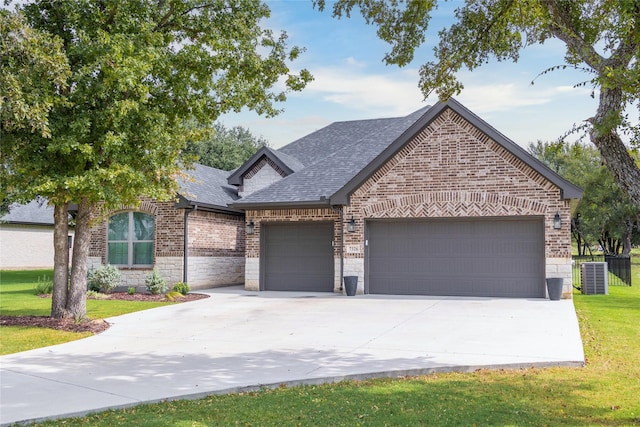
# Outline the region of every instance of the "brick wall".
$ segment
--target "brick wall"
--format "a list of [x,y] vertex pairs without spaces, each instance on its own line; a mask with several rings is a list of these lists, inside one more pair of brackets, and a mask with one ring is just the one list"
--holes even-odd
[[[240,257],[244,257],[244,240],[245,226],[244,217],[236,215],[229,215],[220,213],[201,211],[195,211],[190,214],[188,222],[189,236],[189,257],[194,256],[207,256]],[[184,245],[181,241],[180,246]]]
[[[244,236],[244,220],[242,216],[202,211],[196,211],[189,214],[189,282],[194,281],[194,289],[241,283],[238,278],[243,276]],[[174,208],[173,202],[158,202],[145,199],[137,209],[125,205],[108,215],[123,211],[136,210],[155,216],[155,226],[154,265],[170,285],[183,280],[184,232],[184,210]],[[107,218],[92,228],[90,259],[93,269],[107,262]],[[135,267],[131,268],[121,267],[120,269],[127,286],[135,286],[144,289],[144,278],[153,269]]]
[[96,225],[92,230],[90,250],[90,256],[95,257],[100,257],[103,263],[107,263],[107,217],[119,212],[134,210],[146,213],[153,216],[155,220],[155,257],[166,256],[183,256],[183,210],[176,209],[173,202],[158,202],[146,199],[143,200],[138,208],[130,206],[122,206],[105,215],[105,219]]

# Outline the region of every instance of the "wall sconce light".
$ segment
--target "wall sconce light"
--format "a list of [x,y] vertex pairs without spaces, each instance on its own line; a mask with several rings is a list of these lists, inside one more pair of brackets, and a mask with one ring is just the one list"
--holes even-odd
[[246,226],[246,233],[247,235],[251,235],[254,234],[255,225],[253,221],[250,221]]
[[555,216],[554,217],[553,228],[557,230],[560,229],[561,229],[562,223],[561,218],[559,212],[556,212]]
[[347,223],[347,231],[350,233],[356,232],[355,231],[356,222],[352,215],[350,220]]

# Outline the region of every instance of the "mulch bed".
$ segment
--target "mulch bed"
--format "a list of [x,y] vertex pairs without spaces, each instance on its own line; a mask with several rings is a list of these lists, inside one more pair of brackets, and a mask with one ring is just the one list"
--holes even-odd
[[[90,332],[95,335],[102,332],[109,328],[109,323],[102,319],[92,320],[87,319],[77,322],[71,318],[59,319],[43,316],[12,316],[0,315],[0,326],[19,326],[40,327],[66,331],[71,332]],[[165,295],[156,295],[137,293],[132,295],[122,292],[118,292],[107,295],[108,297],[102,299],[109,300],[148,301],[161,302],[166,300]],[[172,302],[177,303],[189,302],[210,297],[204,294],[190,293],[185,296],[176,298]]]

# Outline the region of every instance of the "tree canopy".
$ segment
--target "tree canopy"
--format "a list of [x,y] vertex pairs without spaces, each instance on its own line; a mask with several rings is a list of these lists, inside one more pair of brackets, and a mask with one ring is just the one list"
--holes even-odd
[[[48,121],[48,116],[51,109],[62,101],[57,92],[66,88],[70,72],[67,59],[62,50],[61,40],[43,32],[30,28],[21,16],[0,9],[0,89],[0,140],[5,134],[18,131],[46,138],[51,136]],[[0,213],[7,212],[9,204],[19,196],[13,193],[8,184],[8,165],[6,147],[2,146],[0,152]]]
[[[600,153],[593,147],[576,143],[572,144],[561,142],[546,143],[540,141],[529,145],[529,152],[560,174],[584,189],[583,197],[573,205],[572,232],[578,245],[579,255],[584,254],[585,246],[598,244],[606,254],[629,254],[632,244],[640,238],[640,208],[636,207],[616,182],[610,171],[603,165]],[[635,152],[630,153],[640,164],[640,156]]]
[[[640,169],[630,155],[620,136],[620,132],[630,132],[633,144],[640,144],[639,130],[624,113],[627,108],[640,109],[640,1],[580,0],[559,1],[537,0],[475,0],[466,2],[455,10],[455,23],[438,33],[439,40],[434,49],[435,60],[425,62],[420,69],[420,87],[426,97],[435,90],[441,99],[447,99],[464,89],[456,74],[463,68],[471,70],[478,68],[493,58],[499,61],[517,61],[523,49],[530,45],[541,44],[552,38],[562,41],[566,48],[563,64],[558,67],[575,67],[588,74],[587,81],[577,81],[575,85],[590,85],[598,95],[600,104],[592,117],[585,117],[586,127],[591,139],[622,189],[628,194],[634,204],[640,208]],[[387,64],[406,65],[413,60],[416,49],[425,42],[427,29],[433,12],[437,6],[437,0],[337,0],[333,5],[334,17],[350,16],[355,10],[359,11],[368,24],[377,25],[379,38],[389,43],[392,47],[383,59]],[[326,0],[313,0],[322,11],[326,6]],[[553,71],[556,67],[541,72]]]
[[[7,187],[23,200],[39,195],[47,198],[55,207],[55,243],[56,251],[52,315],[83,317],[85,313],[84,295],[91,223],[100,210],[123,205],[137,205],[142,195],[164,201],[173,197],[177,188],[176,178],[185,163],[178,161],[187,141],[198,136],[184,124],[192,120],[202,123],[213,123],[221,113],[248,108],[269,116],[277,114],[276,102],[285,101],[287,92],[302,89],[312,78],[307,71],[292,72],[288,64],[299,56],[302,49],[288,46],[286,33],[260,27],[262,20],[269,16],[269,8],[258,0],[231,0],[211,2],[199,0],[37,0],[17,6],[17,13],[3,11],[3,15],[23,16],[33,31],[59,43],[71,72],[54,92],[59,102],[54,102],[47,114],[47,134],[34,133],[23,127],[5,128],[0,139]],[[57,295],[55,291],[66,292],[66,238],[66,213],[70,201],[78,204],[69,295]],[[5,38],[11,61],[17,61],[19,38]],[[26,66],[25,78],[37,79],[38,67]],[[0,93],[5,96],[7,89],[3,86]]]
[[197,162],[204,165],[228,171],[239,167],[254,154],[260,147],[268,145],[268,141],[261,137],[256,137],[247,129],[241,126],[236,126],[231,128],[227,128],[220,122],[214,124],[213,129],[209,136],[199,141],[189,140],[183,153],[195,156]]

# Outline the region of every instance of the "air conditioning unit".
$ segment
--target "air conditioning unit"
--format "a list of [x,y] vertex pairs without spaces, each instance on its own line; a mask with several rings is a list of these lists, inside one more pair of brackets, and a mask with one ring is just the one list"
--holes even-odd
[[608,268],[606,262],[584,262],[580,264],[581,289],[583,294],[608,294]]

